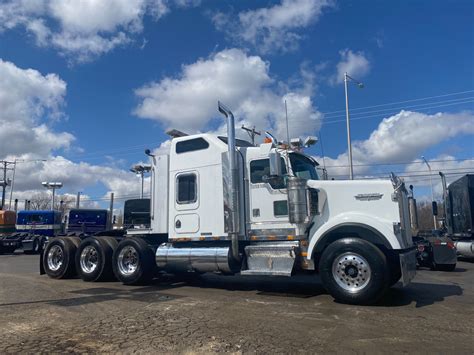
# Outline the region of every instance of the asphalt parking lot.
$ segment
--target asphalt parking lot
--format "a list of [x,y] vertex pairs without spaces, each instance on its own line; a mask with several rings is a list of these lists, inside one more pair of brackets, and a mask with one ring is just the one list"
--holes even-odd
[[394,287],[378,305],[369,307],[351,306],[336,303],[325,292],[317,278],[300,277],[295,279],[228,277],[210,275],[187,280],[171,277],[158,280],[152,285],[144,287],[124,286],[118,282],[88,283],[78,279],[54,280],[37,273],[38,256],[21,254],[0,256],[0,353],[17,352],[169,352],[192,353],[225,352],[303,353],[352,352],[401,352],[472,353],[474,346],[473,333],[474,303],[474,262],[460,261],[455,272],[439,272],[420,270],[409,288]]

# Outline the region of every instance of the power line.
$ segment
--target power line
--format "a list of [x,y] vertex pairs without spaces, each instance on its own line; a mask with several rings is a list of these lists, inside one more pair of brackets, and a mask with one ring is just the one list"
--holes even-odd
[[[404,106],[388,108],[384,109],[376,110],[364,111],[362,112],[352,113],[351,116],[361,116],[375,113],[379,113],[383,114],[382,112],[406,109],[423,108],[428,108],[434,104],[456,103],[463,104],[467,100],[473,100],[474,96],[469,96],[471,97],[457,98],[458,99],[444,100],[440,101],[421,104]],[[331,119],[333,118],[344,117],[344,115],[336,115],[338,116],[327,117]]]
[[[394,102],[388,103],[369,106],[355,108],[351,109],[351,111],[355,111],[365,109],[373,108],[392,105],[400,104],[404,103],[420,101],[437,98],[451,96],[474,92],[474,90],[466,90],[468,91],[464,91],[458,92],[445,94],[427,97]],[[326,112],[323,114],[328,115],[335,113],[343,113],[346,111],[344,110],[337,110],[339,111]]]

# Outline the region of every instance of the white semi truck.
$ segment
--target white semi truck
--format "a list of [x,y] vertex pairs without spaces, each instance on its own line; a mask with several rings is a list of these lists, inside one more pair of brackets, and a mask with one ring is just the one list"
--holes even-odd
[[227,119],[227,138],[211,134],[186,135],[174,130],[169,154],[153,156],[148,150],[152,166],[151,227],[145,230],[132,229],[123,236],[99,236],[82,239],[71,237],[54,238],[50,240],[42,256],[42,268],[52,278],[63,278],[78,273],[85,281],[96,281],[114,276],[125,284],[146,284],[160,271],[171,273],[203,273],[208,272],[224,274],[283,276],[290,277],[298,273],[319,274],[324,287],[337,301],[353,304],[368,304],[376,302],[388,288],[400,280],[406,286],[414,276],[416,268],[415,249],[412,242],[407,194],[404,183],[393,175],[391,180],[337,181],[320,180],[317,173],[317,162],[300,151],[274,141],[256,146],[235,138],[234,117],[230,110],[219,103],[219,110]]

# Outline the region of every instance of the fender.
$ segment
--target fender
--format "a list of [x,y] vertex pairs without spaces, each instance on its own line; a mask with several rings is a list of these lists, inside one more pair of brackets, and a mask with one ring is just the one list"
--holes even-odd
[[[384,241],[386,246],[391,249],[403,249],[393,230],[393,222],[380,218],[374,217],[368,214],[353,212],[346,212],[333,217],[326,223],[316,223],[309,232],[310,240],[308,247],[307,259],[310,261],[319,241],[323,240],[326,235],[340,227],[361,227],[373,231]],[[318,215],[314,218],[318,219]]]

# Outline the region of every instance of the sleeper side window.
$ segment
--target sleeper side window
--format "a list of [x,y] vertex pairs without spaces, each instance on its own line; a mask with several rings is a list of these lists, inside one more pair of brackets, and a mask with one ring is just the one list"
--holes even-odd
[[201,138],[194,138],[196,139],[192,139],[183,141],[176,143],[176,153],[178,154],[195,151],[207,149],[209,146],[209,144],[205,139]]
[[195,174],[182,174],[177,177],[177,204],[188,204],[193,203],[197,201],[197,179]]

